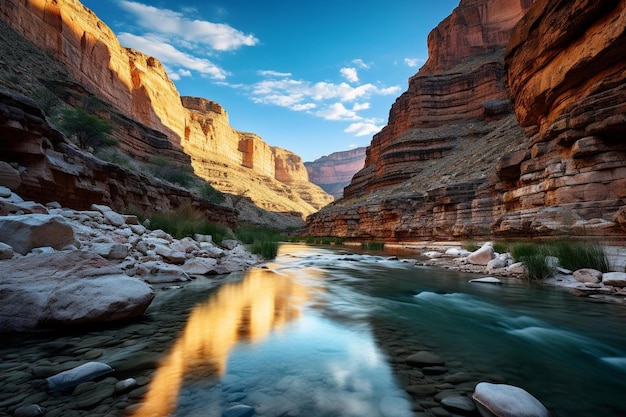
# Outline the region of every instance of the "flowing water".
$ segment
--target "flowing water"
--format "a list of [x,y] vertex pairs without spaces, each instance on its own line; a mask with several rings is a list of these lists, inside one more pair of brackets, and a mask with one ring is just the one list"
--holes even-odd
[[[103,329],[91,336],[68,335],[51,343],[74,346],[72,352],[84,351],[85,343],[92,347],[110,332],[120,334],[132,328],[122,347],[103,348],[99,359],[118,369],[149,354],[158,357],[158,368],[150,370],[140,397],[118,415],[149,416],[215,416],[246,411],[242,406],[253,407],[256,416],[319,416],[400,417],[418,415],[444,415],[435,398],[449,392],[469,396],[475,383],[482,381],[500,382],[522,387],[540,400],[555,417],[626,416],[626,307],[578,298],[561,289],[532,286],[513,280],[497,285],[468,283],[477,276],[420,266],[385,254],[284,243],[276,260],[261,269],[230,275],[225,283],[217,285],[203,278],[181,288],[160,292],[143,323],[134,323],[122,329]],[[430,350],[445,359],[445,366],[422,373],[405,364],[406,356],[421,350]],[[404,384],[435,386],[436,392],[408,394]],[[42,343],[29,343],[24,354],[39,358],[33,349],[51,350]],[[449,375],[470,375],[462,381],[453,382]],[[132,350],[135,359],[119,360]],[[4,351],[4,360],[18,357]]]

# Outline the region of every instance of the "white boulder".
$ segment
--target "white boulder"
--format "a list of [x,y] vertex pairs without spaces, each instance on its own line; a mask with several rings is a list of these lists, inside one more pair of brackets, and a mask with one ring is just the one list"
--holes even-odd
[[62,216],[46,214],[32,214],[28,215],[18,215],[0,216],[0,238],[5,243],[11,246],[15,252],[25,255],[34,248],[39,247],[49,246],[59,250],[74,243],[75,238],[73,229],[70,225]]
[[542,403],[529,393],[521,388],[514,386],[503,384],[496,384],[481,382],[476,386],[472,397],[482,417],[549,417],[549,412]]
[[486,242],[482,247],[475,251],[470,254],[466,259],[468,263],[476,265],[487,265],[490,261],[496,257],[493,247],[490,242]]
[[151,286],[140,280],[123,274],[120,268],[109,261],[93,253],[85,251],[71,251],[38,254],[2,261],[3,271],[5,275],[0,283],[0,297],[3,301],[0,305],[0,331],[18,331],[33,330],[45,325],[75,325],[93,322],[105,322],[134,317],[142,314],[154,298],[154,292]]

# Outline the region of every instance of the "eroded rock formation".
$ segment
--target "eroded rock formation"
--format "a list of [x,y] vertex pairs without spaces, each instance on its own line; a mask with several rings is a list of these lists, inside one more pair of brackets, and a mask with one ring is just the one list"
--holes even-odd
[[[121,46],[114,33],[94,14],[77,0],[8,0],[0,3],[0,19],[63,65],[73,81],[70,85],[64,84],[54,86],[57,93],[61,90],[65,99],[73,97],[75,86],[99,97],[112,108],[100,111],[101,115],[110,119],[116,126],[115,136],[120,141],[120,150],[143,162],[156,154],[184,164],[191,162],[197,174],[224,192],[242,192],[260,187],[265,188],[263,192],[245,194],[262,208],[276,211],[297,212],[307,216],[333,199],[305,178],[299,178],[298,189],[305,190],[304,194],[293,196],[283,179],[286,172],[306,172],[301,160],[296,157],[283,157],[288,151],[281,151],[278,163],[275,150],[256,135],[237,131],[229,125],[226,112],[218,104],[199,98],[181,97],[158,60],[141,52]],[[258,199],[258,195],[267,196],[271,203]]]
[[624,235],[626,147],[621,139],[626,130],[625,62],[623,56],[625,1],[603,1],[520,1],[466,0],[429,35],[429,61],[409,82],[409,89],[393,104],[387,125],[368,146],[365,168],[354,176],[344,198],[309,218],[309,234],[401,241],[499,236],[595,235],[608,238]]
[[132,208],[148,213],[175,208],[191,204],[206,212],[209,218],[219,223],[233,227],[238,219],[236,210],[196,200],[189,191],[163,183],[152,178],[99,160],[68,143],[63,135],[49,124],[40,108],[27,97],[0,90],[0,153],[4,162],[0,163],[0,184],[26,197],[44,203],[55,201],[65,206],[80,209],[87,209],[93,204],[106,204],[120,211]]
[[348,151],[338,152],[319,158],[311,162],[304,162],[310,181],[318,185],[328,193],[337,198],[343,197],[343,188],[349,184],[355,173],[361,170],[364,166],[366,147],[360,147]]

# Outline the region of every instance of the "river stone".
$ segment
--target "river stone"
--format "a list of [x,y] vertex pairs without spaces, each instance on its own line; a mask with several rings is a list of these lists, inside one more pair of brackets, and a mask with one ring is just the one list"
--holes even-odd
[[30,405],[22,406],[16,409],[13,414],[13,417],[37,417],[46,415],[46,410],[40,406],[36,404],[32,404]]
[[472,279],[468,282],[473,283],[479,283],[498,284],[502,284],[502,282],[500,279],[493,277],[485,277],[481,278]]
[[255,414],[255,410],[253,407],[246,405],[236,405],[229,408],[223,412],[222,417],[253,417]]
[[73,229],[62,216],[45,214],[29,214],[27,215],[12,215],[0,217],[0,235],[3,242],[11,246],[15,252],[25,255],[34,248],[39,247],[49,246],[59,250],[74,243],[75,239]]
[[441,401],[441,405],[447,410],[451,412],[465,415],[469,415],[473,414],[476,410],[476,406],[471,398],[463,396],[450,396],[452,397],[443,398]]
[[431,366],[436,366],[444,364],[444,360],[439,356],[429,351],[420,351],[416,353],[407,357],[406,362],[408,365],[420,367]]
[[595,269],[587,268],[583,268],[573,272],[573,276],[576,281],[583,283],[599,283],[602,279],[602,272]]
[[407,386],[405,390],[410,394],[416,397],[429,397],[435,395],[438,391],[435,385],[431,384],[420,384],[418,385],[411,385]]
[[93,380],[113,372],[113,368],[106,364],[99,362],[88,362],[86,363],[74,368],[60,373],[47,378],[46,383],[47,389],[52,392],[69,390],[84,382]]
[[548,411],[542,403],[526,391],[519,387],[503,384],[496,384],[481,382],[476,387],[472,397],[480,413],[484,417],[549,417]]
[[137,381],[133,378],[128,378],[121,381],[118,381],[115,385],[115,393],[123,393],[131,390],[137,387]]
[[626,287],[626,273],[622,272],[609,272],[602,275],[602,282],[607,285],[618,287]]

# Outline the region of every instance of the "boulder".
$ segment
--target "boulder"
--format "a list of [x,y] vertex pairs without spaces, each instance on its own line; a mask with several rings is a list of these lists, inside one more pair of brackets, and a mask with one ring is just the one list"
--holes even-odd
[[69,245],[73,244],[75,239],[73,229],[62,216],[46,214],[34,214],[30,215],[12,215],[0,217],[0,238],[5,243],[11,246],[15,252],[25,255],[33,248],[45,246],[49,246],[59,250]]
[[4,161],[0,161],[0,186],[5,187],[11,190],[16,190],[20,186],[22,182],[21,177],[19,171],[14,168],[8,163]]
[[10,259],[14,256],[14,252],[12,247],[6,243],[0,242],[0,260],[9,259]]
[[609,272],[602,275],[602,284],[618,287],[626,287],[626,273],[622,272]]
[[151,286],[138,279],[122,274],[121,269],[100,256],[89,252],[75,251],[44,253],[2,261],[3,277],[0,286],[0,332],[26,331],[54,325],[66,326],[86,324],[92,322],[107,322],[135,317],[142,314],[154,298],[154,292]]
[[480,413],[484,417],[549,417],[548,411],[542,403],[533,396],[523,389],[518,387],[504,384],[496,384],[481,382],[476,386],[472,397]]
[[599,283],[602,279],[602,272],[594,269],[588,268],[583,268],[573,272],[573,276],[576,281],[583,283]]
[[408,365],[420,367],[429,366],[436,366],[444,364],[444,360],[438,355],[429,351],[420,351],[407,357],[406,362]]
[[475,251],[470,254],[467,258],[467,262],[476,265],[487,265],[496,256],[493,248],[490,243],[485,243],[482,247]]

